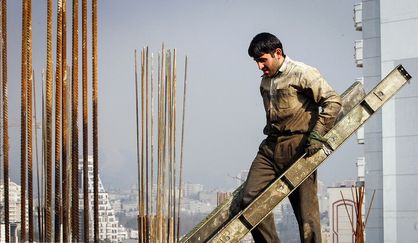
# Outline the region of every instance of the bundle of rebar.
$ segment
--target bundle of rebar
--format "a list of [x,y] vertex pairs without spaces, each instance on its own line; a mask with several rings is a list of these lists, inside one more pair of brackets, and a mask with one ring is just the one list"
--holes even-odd
[[365,218],[364,220],[363,214],[364,196],[365,188],[363,183],[362,185],[351,188],[352,197],[352,201],[355,211],[355,215],[350,215],[347,206],[346,200],[343,195],[342,190],[340,192],[345,208],[351,227],[353,236],[356,243],[365,243],[365,237],[364,231],[367,224],[368,217],[370,212],[370,209],[372,205],[375,193],[375,191],[373,192],[369,207]]
[[[42,73],[42,166],[38,162],[37,130],[33,136],[33,125],[37,129],[36,110],[35,73],[32,67],[32,0],[22,0],[21,78],[20,141],[21,216],[20,220],[21,228],[19,241],[66,242],[80,240],[80,224],[79,185],[78,176],[79,172],[78,109],[79,89],[78,74],[78,33],[79,29],[78,20],[79,5],[77,0],[72,0],[72,38],[71,67],[67,65],[67,0],[57,0],[56,31],[56,53],[55,69],[53,65],[53,4],[52,0],[47,0],[46,65],[46,71]],[[89,230],[90,221],[88,155],[88,83],[87,69],[88,65],[87,50],[87,0],[82,0],[82,63],[83,147],[82,166],[84,183],[83,188],[84,241],[99,241],[98,186],[98,53],[97,43],[98,9],[97,0],[93,0],[91,5],[92,23],[92,98],[93,150],[94,236],[90,238]],[[1,73],[2,152],[3,156],[5,235],[6,242],[10,242],[9,201],[9,168],[7,64],[7,1],[3,0],[1,4],[1,54],[2,58]],[[34,213],[35,207],[33,199],[34,188],[33,184],[33,138],[35,140],[36,171],[38,199],[37,204],[37,213]],[[34,236],[37,223],[38,239]],[[53,90],[53,78],[55,82],[55,90]],[[53,204],[51,196],[56,197]],[[52,165],[54,159],[55,172]]]
[[[157,81],[158,90],[154,91],[154,55],[151,53],[151,83],[149,78],[150,62],[148,47],[144,47],[141,51],[141,83],[139,87],[138,74],[137,53],[135,49],[135,78],[137,141],[138,185],[138,220],[139,242],[175,242],[179,240],[180,218],[180,203],[182,179],[184,128],[187,62],[187,56],[185,63],[185,71],[183,101],[180,164],[177,163],[177,117],[176,113],[177,89],[177,55],[176,50],[166,50],[163,45],[161,52],[158,56]],[[154,151],[154,129],[156,129],[157,139],[156,143],[157,151]],[[141,88],[140,96],[141,108],[139,112],[139,89]],[[157,105],[158,112],[154,113],[154,105]],[[141,114],[141,121],[139,126],[139,113]],[[154,181],[158,182],[154,191]],[[158,156],[154,162],[154,154]],[[157,120],[157,127],[153,125]],[[176,175],[180,170],[180,176]],[[154,167],[158,168],[156,173]]]

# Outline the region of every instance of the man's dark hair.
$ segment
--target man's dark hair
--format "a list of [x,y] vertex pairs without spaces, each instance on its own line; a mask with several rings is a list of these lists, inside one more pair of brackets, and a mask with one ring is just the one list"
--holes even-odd
[[273,54],[277,48],[281,49],[284,57],[284,53],[281,41],[274,35],[266,32],[264,32],[256,35],[252,40],[248,49],[248,52],[249,56],[255,59],[263,55],[264,54]]

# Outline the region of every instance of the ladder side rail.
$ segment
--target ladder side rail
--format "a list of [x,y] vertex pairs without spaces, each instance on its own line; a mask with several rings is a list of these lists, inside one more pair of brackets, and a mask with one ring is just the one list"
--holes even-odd
[[242,212],[238,214],[209,241],[213,242],[237,242],[255,227],[285,198],[311,174],[315,171],[320,164],[325,160],[357,130],[362,125],[393,96],[408,82],[411,77],[403,67],[399,65],[392,71],[355,107],[324,136],[328,141],[328,146],[322,150],[310,157],[304,159],[304,155],[299,159],[281,176],[277,179],[246,208]]
[[[225,225],[238,213],[241,211],[240,203],[241,201],[244,183],[233,192],[232,196],[216,208],[206,217],[179,241],[184,243],[189,242],[197,243],[201,242],[205,242],[211,238]],[[342,109],[337,117],[337,121],[341,120],[348,112],[364,98],[365,94],[363,86],[360,82],[355,82],[341,95],[342,101]]]

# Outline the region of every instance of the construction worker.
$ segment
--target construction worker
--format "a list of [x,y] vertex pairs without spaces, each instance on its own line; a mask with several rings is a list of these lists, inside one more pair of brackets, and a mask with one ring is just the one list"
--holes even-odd
[[[320,74],[318,70],[301,62],[294,61],[284,54],[282,44],[277,37],[269,33],[260,33],[254,37],[249,46],[248,53],[255,61],[259,68],[263,73],[260,89],[266,113],[267,123],[263,131],[267,136],[259,146],[259,150],[251,166],[245,186],[242,203],[244,208],[276,178],[280,176],[295,160],[304,154],[311,156],[322,148],[325,140],[322,136],[331,129],[341,108],[341,99]],[[301,242],[321,242],[321,233],[319,209],[317,195],[317,178],[316,171],[307,179],[289,196],[299,227]],[[280,242],[274,223],[273,215],[269,214],[252,232],[255,242]]]

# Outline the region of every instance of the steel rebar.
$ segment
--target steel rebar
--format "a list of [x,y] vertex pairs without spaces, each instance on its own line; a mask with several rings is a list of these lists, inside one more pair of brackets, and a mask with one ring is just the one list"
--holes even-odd
[[21,138],[20,136],[21,144],[21,159],[20,170],[21,188],[21,241],[26,241],[26,203],[26,162],[27,164],[26,155],[26,128],[27,130],[26,121],[27,109],[26,105],[27,97],[27,20],[28,10],[27,1],[23,0],[22,3],[22,49],[21,58],[22,56],[21,65],[22,63],[21,70]]
[[172,79],[173,79],[172,84],[173,102],[172,106],[173,112],[172,116],[173,116],[172,120],[173,132],[173,183],[172,181],[173,187],[173,195],[172,206],[173,210],[172,217],[173,225],[172,234],[173,236],[172,241],[174,242],[176,238],[176,221],[177,223],[176,216],[176,163],[176,124],[177,126],[176,119],[176,104],[177,78],[177,74],[176,49],[174,49],[173,56],[173,65],[172,70],[173,68],[172,74],[173,72]]
[[62,216],[62,234],[64,243],[69,241],[69,196],[68,183],[69,179],[68,172],[68,158],[69,160],[68,142],[68,86],[67,55],[67,0],[63,0],[62,11],[62,68],[61,66],[62,74],[62,104],[61,108],[62,112],[62,118],[61,122],[62,126],[62,142],[61,146],[62,154],[62,173],[62,198],[61,196],[62,204],[61,214]]
[[61,115],[62,75],[62,58],[63,34],[62,27],[63,7],[63,0],[59,0],[57,8],[57,32],[56,55],[56,63],[55,86],[55,213],[55,220],[54,241],[61,241],[61,233],[60,235],[61,222],[61,160],[60,162],[61,154],[61,147],[60,149],[61,141]]
[[139,147],[140,145],[139,138],[140,140],[139,127],[139,116],[138,99],[139,101],[138,92],[138,75],[137,68],[138,70],[137,61],[137,51],[135,48],[134,55],[134,73],[135,81],[134,79],[135,85],[135,108],[136,114],[136,146],[137,158],[138,180],[138,211],[137,222],[139,235],[141,232],[141,185],[141,175],[140,156],[140,151]]
[[71,218],[72,228],[72,240],[78,242],[79,240],[79,196],[78,165],[78,158],[79,154],[78,145],[78,104],[79,95],[78,86],[78,22],[78,9],[79,7],[78,0],[73,0],[72,28],[72,96],[72,120],[71,118],[72,123],[71,127],[72,131],[72,153],[71,151],[72,159],[72,187],[71,191],[72,199],[72,214]]
[[33,158],[32,149],[33,141],[32,106],[33,105],[32,98],[33,73],[32,68],[32,4],[31,0],[28,0],[27,3],[27,37],[26,35],[27,43],[27,75],[27,112],[27,163],[28,195],[28,234],[29,242],[34,242],[33,217],[34,219],[33,210]]
[[180,149],[180,162],[179,183],[179,196],[178,205],[177,226],[177,242],[179,242],[180,230],[180,215],[181,201],[182,195],[181,197],[182,191],[182,180],[183,164],[184,144],[184,128],[185,122],[186,94],[187,88],[186,90],[187,82],[187,67],[188,61],[186,55],[185,60],[185,70],[184,74],[183,93],[182,116],[181,140]]
[[149,102],[148,100],[149,94],[149,51],[148,47],[146,47],[145,54],[145,132],[145,172],[145,186],[146,184],[145,191],[145,213],[146,217],[144,230],[146,237],[145,242],[149,242],[149,222],[148,218],[149,214],[149,121]]
[[89,209],[89,199],[88,158],[88,77],[87,73],[88,69],[88,59],[87,55],[88,53],[87,36],[88,38],[87,31],[88,30],[87,23],[87,0],[82,0],[82,89],[83,123],[83,182],[83,205],[84,213],[83,211],[84,238],[84,242],[89,242],[90,238],[89,237],[90,230],[89,219],[90,210]]
[[[42,237],[41,219],[42,215],[41,214],[42,189],[41,184],[42,186],[39,170],[40,165],[39,164],[38,138],[37,115],[36,90],[36,86],[35,73],[33,70],[33,83],[32,87],[33,91],[33,105],[34,115],[35,139],[35,153],[36,163],[37,185],[37,195],[38,201],[37,212],[38,216],[37,218],[39,241],[42,242],[41,235]],[[42,85],[43,83],[44,71],[43,73],[42,71]],[[42,97],[43,99],[43,95],[42,93]]]
[[166,53],[166,60],[165,65],[162,66],[165,71],[165,75],[163,77],[163,99],[163,104],[164,108],[163,115],[163,127],[162,133],[163,139],[162,148],[163,152],[162,161],[162,187],[164,191],[162,195],[163,199],[162,198],[163,203],[162,207],[165,217],[163,221],[163,231],[164,235],[163,238],[165,242],[168,238],[167,221],[168,220],[167,213],[167,203],[168,199],[167,182],[166,184],[167,176],[167,165],[168,167],[167,158],[167,131],[168,115],[167,117],[168,109],[167,84],[168,80],[167,75],[167,67],[169,60],[167,57],[169,53]]
[[52,241],[52,108],[52,96],[53,96],[52,92],[53,87],[52,86],[53,73],[52,62],[52,17],[52,0],[48,0],[47,5],[47,56],[46,79],[46,142],[46,182],[45,217],[45,241],[50,242]]
[[151,92],[150,90],[151,96],[151,148],[151,152],[150,150],[151,156],[151,162],[150,160],[151,166],[151,207],[150,212],[151,210],[151,215],[150,234],[150,242],[156,242],[154,228],[155,219],[154,215],[155,215],[153,206],[154,204],[152,198],[153,200],[154,190],[154,83],[154,58],[152,53],[151,56],[151,82],[150,86]]
[[140,230],[139,228],[140,235],[139,242],[144,243],[145,241],[144,236],[145,234],[144,211],[145,185],[144,186],[145,177],[144,168],[146,167],[144,166],[145,160],[145,151],[144,153],[145,147],[145,131],[144,133],[145,128],[145,124],[144,119],[145,121],[144,106],[144,84],[145,80],[144,75],[144,60],[145,58],[144,47],[141,51],[141,176],[140,174],[141,181],[140,188],[141,192],[140,201]]
[[99,242],[99,215],[98,200],[99,196],[98,179],[99,164],[98,155],[98,65],[97,34],[97,0],[93,0],[92,3],[92,54],[93,58],[92,65],[92,78],[93,83],[92,87],[93,105],[92,111],[93,109],[93,174],[94,196],[94,241],[97,243]]
[[172,94],[172,61],[171,50],[168,50],[167,53],[168,57],[167,58],[167,67],[166,65],[167,73],[167,100],[166,104],[167,108],[167,124],[166,124],[168,131],[167,138],[168,136],[168,142],[167,146],[168,154],[168,164],[167,162],[168,170],[168,188],[167,209],[167,241],[172,242],[171,237],[172,239],[172,206],[173,192],[172,188],[173,184],[172,185],[173,162],[173,140],[172,142],[173,134],[173,120],[172,105],[173,101]]
[[1,7],[2,19],[1,23],[2,27],[2,66],[2,94],[3,128],[3,167],[4,198],[5,235],[6,242],[10,242],[9,215],[9,147],[8,124],[8,81],[7,72],[8,68],[7,61],[7,0],[3,0]]
[[162,84],[163,70],[161,66],[163,60],[164,46],[161,53],[161,58],[159,55],[158,62],[158,75],[159,73],[158,82],[158,128],[157,157],[157,196],[156,194],[157,200],[157,204],[156,208],[157,214],[157,224],[156,222],[157,235],[156,233],[157,242],[162,242],[163,238],[162,237],[162,199],[161,195],[163,190],[162,187],[162,106]]

